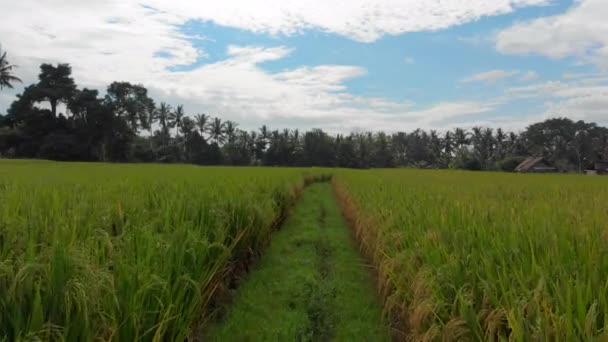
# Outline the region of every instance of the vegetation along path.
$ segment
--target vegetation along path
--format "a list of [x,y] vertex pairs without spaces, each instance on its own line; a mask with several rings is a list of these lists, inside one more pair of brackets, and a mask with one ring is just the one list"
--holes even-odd
[[294,211],[281,230],[275,234],[271,245],[259,263],[239,289],[234,302],[223,321],[210,329],[210,341],[389,341],[390,332],[387,325],[382,322],[381,311],[366,264],[360,256],[346,224],[341,214],[330,185],[325,182],[309,186]]

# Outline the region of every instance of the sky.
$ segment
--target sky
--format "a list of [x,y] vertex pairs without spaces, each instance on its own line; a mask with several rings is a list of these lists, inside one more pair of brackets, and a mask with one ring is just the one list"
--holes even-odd
[[0,91],[0,113],[4,112],[24,86],[35,82],[41,63],[70,63],[78,86],[104,90],[112,81],[126,81],[145,85],[157,103],[183,104],[188,115],[204,113],[238,122],[243,129],[254,129],[264,124],[274,128],[323,128],[331,132],[382,130],[391,132],[412,130],[417,128],[443,130],[459,127],[487,126],[519,131],[531,123],[554,117],[565,117],[608,124],[608,0],[603,0],[187,0],[0,0],[3,18],[0,22],[0,41],[23,84],[10,91]]

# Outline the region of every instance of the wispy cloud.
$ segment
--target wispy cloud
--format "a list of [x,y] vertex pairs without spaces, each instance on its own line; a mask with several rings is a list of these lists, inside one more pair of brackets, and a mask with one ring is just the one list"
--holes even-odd
[[529,71],[520,76],[520,80],[524,82],[532,81],[538,79],[539,77],[538,73],[534,71]]
[[495,38],[497,50],[504,53],[515,54],[535,54],[547,56],[552,58],[577,57],[582,61],[596,64],[603,68],[608,68],[608,25],[605,24],[608,17],[608,2],[604,0],[578,0],[570,10],[563,14],[554,16],[534,19],[526,22],[520,22],[498,33]]
[[510,78],[520,73],[517,71],[510,71],[497,69],[489,71],[478,73],[465,78],[460,81],[463,83],[484,82],[485,83],[494,83],[500,80]]
[[258,32],[274,34],[293,34],[312,28],[345,36],[362,42],[371,42],[385,35],[395,35],[400,33],[442,29],[476,20],[482,17],[510,13],[519,7],[547,5],[551,0],[452,0],[448,1],[434,0],[377,0],[341,2],[337,1],[311,0],[303,2],[299,0],[225,0],[220,2],[198,1],[188,1],[168,2],[164,0],[145,0],[154,7],[173,12],[185,17],[209,20],[223,26],[228,26]]
[[604,125],[608,124],[608,115],[606,115],[606,108],[608,108],[608,79],[597,77],[579,77],[562,81],[551,81],[509,88],[506,97],[513,101],[520,99],[542,99],[544,102],[544,116],[548,117],[565,116],[574,119],[578,119],[596,122]]

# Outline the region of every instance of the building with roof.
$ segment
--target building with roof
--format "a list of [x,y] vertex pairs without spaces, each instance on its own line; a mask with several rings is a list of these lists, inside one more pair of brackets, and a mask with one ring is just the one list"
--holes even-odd
[[550,164],[544,157],[530,157],[527,158],[515,168],[515,172],[524,173],[545,173],[558,172],[558,169]]

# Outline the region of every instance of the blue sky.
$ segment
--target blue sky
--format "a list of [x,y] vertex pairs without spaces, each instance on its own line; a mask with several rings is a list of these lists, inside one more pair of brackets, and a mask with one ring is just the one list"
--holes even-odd
[[[608,30],[603,18],[608,17],[608,2],[600,0],[380,0],[342,2],[279,0],[258,1],[226,0],[222,2],[146,0],[139,1],[93,0],[85,6],[66,0],[58,0],[51,7],[41,0],[26,0],[9,8],[9,17],[16,22],[0,23],[0,41],[18,65],[23,79],[33,83],[40,62],[70,62],[78,83],[102,89],[113,80],[125,80],[145,84],[157,100],[178,104],[183,103],[190,114],[204,112],[240,122],[242,128],[253,129],[263,124],[294,128],[324,127],[331,131],[372,130],[410,130],[418,127],[442,130],[458,126],[488,125],[517,130],[532,122],[555,116],[565,116],[608,124],[608,79],[605,72],[608,65]],[[0,112],[11,102],[16,91],[0,94]],[[39,18],[29,10],[33,5],[45,8]],[[60,17],[67,13],[69,18],[64,25]]]
[[[291,55],[280,60],[260,64],[261,68],[269,72],[277,72],[305,65],[311,66],[329,64],[362,66],[367,69],[368,74],[346,82],[349,92],[354,94],[380,96],[399,101],[406,97],[417,102],[430,102],[453,99],[474,87],[460,87],[457,82],[473,74],[495,69],[518,70],[533,70],[547,78],[560,77],[564,70],[572,69],[573,61],[568,59],[554,60],[538,56],[515,56],[498,53],[489,41],[475,44],[470,40],[491,39],[491,34],[516,22],[565,12],[572,2],[563,0],[547,6],[524,8],[511,14],[483,18],[477,21],[437,31],[407,33],[394,36],[385,36],[371,43],[361,43],[340,35],[325,33],[317,29],[307,30],[295,36],[272,35],[219,26],[215,24],[198,20],[190,21],[180,27],[181,32],[192,35],[203,35],[210,40],[194,39],[192,43],[209,54],[193,64],[174,68],[176,70],[190,70],[203,64],[218,62],[228,57],[226,49],[228,45],[287,46],[295,50]],[[487,87],[477,87],[476,94],[481,98],[490,95]]]

